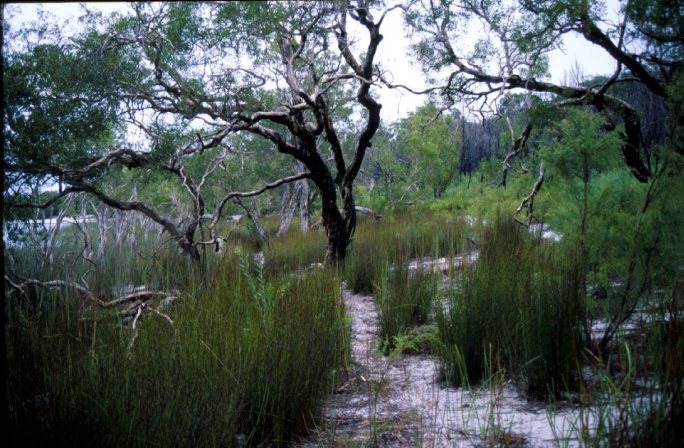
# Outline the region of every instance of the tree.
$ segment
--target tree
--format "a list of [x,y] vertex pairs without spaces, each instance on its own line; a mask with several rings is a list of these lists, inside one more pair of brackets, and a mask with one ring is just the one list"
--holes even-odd
[[440,198],[453,179],[457,172],[460,161],[461,134],[458,129],[454,129],[457,125],[456,121],[443,114],[437,116],[438,110],[433,103],[422,107],[402,122],[399,129],[398,144],[404,147],[403,153],[415,164],[419,177],[431,188],[434,198]]
[[[59,64],[65,77],[72,76],[76,62],[88,79],[72,84],[54,83],[17,96],[35,99],[34,103],[80,106],[106,106],[108,120],[98,120],[122,131],[107,143],[88,139],[88,151],[77,156],[67,152],[50,128],[41,134],[50,140],[43,151],[34,150],[33,142],[12,143],[9,162],[10,171],[18,176],[39,174],[62,182],[68,186],[60,195],[84,191],[111,207],[143,213],[160,225],[176,240],[183,251],[198,258],[197,246],[217,242],[216,226],[227,203],[236,198],[256,195],[286,183],[309,178],[320,192],[322,219],[328,238],[326,261],[336,262],[344,258],[357,221],[352,187],[380,122],[380,105],[370,93],[379,78],[374,59],[382,37],[379,29],[388,10],[375,19],[366,0],[352,4],[344,2],[307,3],[253,2],[133,4],[131,15],[103,18],[91,13],[82,18],[85,30],[57,52],[69,61]],[[213,204],[206,204],[203,192],[231,152],[241,152],[232,145],[247,135],[270,143],[275,150],[297,160],[306,168],[305,172],[275,180],[248,192],[226,192]],[[180,183],[191,205],[189,215],[173,218],[140,201],[106,195],[100,185],[116,167],[161,172]],[[351,89],[357,89],[353,97],[344,99],[363,116],[352,147],[346,148],[341,145],[337,112],[350,105],[335,100]],[[8,56],[12,85],[19,86],[34,76],[29,69],[15,70],[11,66],[27,58],[36,61],[36,47]],[[4,130],[6,135],[24,135],[24,130],[17,124],[23,115],[31,122],[40,121],[34,105],[19,104]],[[348,18],[359,24],[368,43],[361,56],[347,25]],[[82,113],[80,125],[94,136],[100,135],[87,128],[92,118]],[[205,239],[203,220],[210,210],[209,239]],[[130,142],[131,128],[138,131],[137,142]],[[50,71],[38,62],[34,67],[43,74]],[[331,162],[322,153],[324,145],[331,155]],[[191,173],[190,164],[202,167]],[[82,141],[74,134],[71,141]]]
[[[151,148],[140,150],[118,145],[123,127],[122,114],[126,112],[121,103],[123,92],[116,80],[125,79],[129,82],[142,82],[137,60],[102,51],[92,33],[87,32],[77,40],[63,39],[59,29],[42,24],[38,29],[27,31],[27,48],[23,50],[10,49],[4,52],[4,115],[5,168],[9,181],[5,186],[5,198],[10,202],[31,183],[60,183],[59,193],[43,204],[13,204],[20,206],[49,207],[65,196],[84,191],[111,207],[123,210],[132,210],[145,214],[171,235],[184,252],[198,259],[199,253],[195,244],[195,233],[204,210],[204,204],[200,191],[203,182],[197,183],[188,174],[182,164],[183,155],[191,151],[194,143],[174,127],[158,129]],[[162,171],[179,179],[192,198],[192,219],[173,218],[142,202],[107,194],[104,183],[117,171],[117,167],[152,169]],[[215,160],[207,168],[207,175],[217,168]]]
[[[681,66],[684,44],[681,38],[684,24],[681,19],[669,21],[663,17],[682,17],[681,5],[676,2],[645,0],[629,3],[623,8],[620,22],[606,31],[598,26],[603,12],[600,2],[585,0],[568,2],[555,0],[507,2],[458,0],[438,2],[421,0],[405,10],[405,21],[418,39],[414,51],[426,72],[441,75],[439,90],[445,98],[447,108],[463,97],[478,112],[496,112],[498,98],[510,89],[550,94],[565,106],[590,105],[606,115],[611,129],[616,127],[615,117],[619,117],[624,127],[622,151],[625,161],[637,179],[644,182],[652,175],[641,146],[639,115],[632,105],[608,93],[608,89],[618,81],[623,70],[657,96],[667,98],[669,85],[675,82],[675,71]],[[586,40],[603,48],[618,64],[615,73],[599,85],[583,86],[565,86],[541,80],[547,71],[547,53],[561,45],[562,36],[572,32],[580,33]],[[460,47],[460,38],[481,30],[481,37],[471,50]],[[473,29],[473,23],[481,23],[482,29]],[[638,51],[645,43],[646,51]]]
[[369,163],[366,169],[369,186],[368,190],[369,200],[375,194],[380,199],[373,205],[383,207],[388,206],[392,207],[402,202],[406,197],[417,189],[417,185],[413,179],[414,175],[411,171],[408,161],[404,159],[399,151],[397,140],[397,132],[398,124],[394,122],[388,126],[382,124],[378,130],[375,138],[373,151],[369,155]]
[[[610,154],[620,143],[615,131],[607,133],[603,130],[604,124],[601,116],[578,110],[570,110],[558,123],[555,130],[557,138],[552,139],[543,155],[546,163],[550,168],[551,176],[560,180],[559,184],[561,203],[568,204],[576,211],[574,225],[568,220],[559,220],[568,224],[561,230],[572,229],[576,231],[567,233],[571,235],[575,234],[579,236],[579,245],[584,260],[590,260],[590,245],[599,250],[598,244],[590,244],[589,233],[609,233],[609,228],[596,229],[592,222],[605,214],[601,207],[610,202],[606,197],[601,201],[593,200],[599,195],[597,189],[597,178],[599,174],[609,172],[611,167],[615,168],[615,161]],[[592,258],[596,258],[596,254],[592,253]],[[618,209],[610,212],[618,213]]]

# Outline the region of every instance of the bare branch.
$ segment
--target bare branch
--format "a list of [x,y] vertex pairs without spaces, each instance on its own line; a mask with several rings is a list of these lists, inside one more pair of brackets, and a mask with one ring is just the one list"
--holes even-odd
[[22,208],[26,208],[45,209],[53,205],[57,202],[62,198],[69,195],[69,194],[74,193],[81,191],[80,189],[73,187],[68,187],[50,199],[46,202],[42,204],[27,203],[23,203],[11,204],[12,207]]
[[[545,171],[543,162],[540,164],[539,175],[533,186],[533,187],[529,195],[525,197],[518,207],[513,217],[516,222],[527,227],[531,225],[533,219],[537,219],[534,216],[534,197],[539,191],[544,180]],[[517,217],[521,213],[523,209],[526,209],[526,218],[524,222]]]
[[[532,128],[532,124],[528,123],[526,127],[519,137],[514,141],[510,152],[507,154],[502,162],[503,167],[502,170],[502,176],[500,184],[505,187],[507,178],[508,170],[512,168],[511,161],[514,157],[518,156],[525,146],[531,132]],[[511,135],[513,139],[514,137],[513,130],[511,125]],[[510,120],[509,125],[510,127]]]
[[[339,17],[336,33],[339,49],[348,64],[357,75],[365,79],[371,79],[375,54],[383,37],[380,33],[378,24],[374,23],[368,9],[359,7],[353,10],[354,14],[349,14],[367,29],[369,37],[369,41],[363,65],[359,64],[349,48],[346,26],[346,13],[342,12]],[[373,99],[369,93],[370,83],[361,82],[357,94],[357,100],[369,111],[366,126],[359,136],[352,160],[342,180],[343,190],[343,202],[346,195],[345,190],[349,190],[359,171],[367,149],[371,145],[371,141],[380,124],[380,111],[382,106]],[[347,212],[352,213],[353,204],[345,203],[344,207]]]
[[96,197],[108,206],[125,211],[132,210],[140,212],[147,216],[155,222],[159,224],[175,239],[179,240],[183,238],[175,224],[152,209],[144,203],[137,201],[129,201],[119,200],[112,197],[97,189],[94,185],[79,181],[73,180],[69,182],[79,191],[86,192]]
[[132,150],[128,148],[120,148],[109,153],[91,162],[83,168],[79,169],[71,168],[65,168],[57,166],[53,166],[61,175],[72,178],[81,178],[93,172],[98,168],[105,166],[109,166],[113,163],[117,163],[128,168],[134,168],[143,166],[149,162],[147,156],[143,153]]
[[272,189],[286,183],[292,182],[311,177],[311,173],[307,172],[279,179],[250,192],[232,192],[225,196],[217,205],[211,222],[209,226],[212,234],[212,240],[216,241],[215,233],[215,229],[221,216],[224,207],[228,201],[235,198],[256,196],[270,189]]

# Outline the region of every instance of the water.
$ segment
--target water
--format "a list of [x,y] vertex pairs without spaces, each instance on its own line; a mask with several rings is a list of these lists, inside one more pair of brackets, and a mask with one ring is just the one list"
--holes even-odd
[[533,224],[529,226],[529,233],[538,237],[542,239],[551,241],[558,242],[562,240],[562,234],[559,233],[552,230],[548,224]]
[[[3,223],[3,240],[6,248],[20,248],[33,243],[28,235],[35,229],[38,240],[42,241],[50,236],[44,233],[49,232],[57,225],[57,218],[46,218],[48,219],[28,220],[11,220]],[[83,224],[96,222],[96,218],[90,214],[86,216],[70,217],[63,218],[61,228],[67,228],[76,223],[83,225]]]

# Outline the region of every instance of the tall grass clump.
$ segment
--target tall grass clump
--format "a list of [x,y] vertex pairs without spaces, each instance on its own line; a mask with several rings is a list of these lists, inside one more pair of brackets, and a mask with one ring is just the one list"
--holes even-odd
[[414,328],[427,323],[432,311],[433,303],[438,291],[438,276],[433,272],[422,269],[417,269],[411,273],[406,263],[399,262],[394,267],[383,270],[380,281],[376,286],[375,296],[379,306],[379,321],[380,337],[384,344],[385,350],[391,350],[395,348],[398,337],[405,335]]
[[359,222],[351,245],[344,263],[343,271],[347,286],[356,293],[372,294],[376,283],[380,280],[381,273],[388,263],[397,256],[397,240],[398,234],[395,220],[373,221],[364,220]]
[[498,369],[504,369],[515,378],[520,389],[535,395],[557,395],[573,386],[584,335],[583,274],[581,263],[545,243],[531,240],[525,231],[509,219],[500,217],[489,227],[484,229],[479,259],[473,268],[464,268],[463,283],[454,289],[449,301],[438,308],[436,318],[441,341],[440,360],[446,379],[452,384],[463,385],[480,381],[485,373],[488,359],[501,360]]
[[645,447],[684,446],[684,386],[684,319],[682,313],[682,281],[675,278],[673,287],[665,289],[665,298],[653,311],[652,320],[641,327],[636,335],[620,335],[613,356],[597,366],[595,375],[600,381],[596,385],[588,384],[587,389],[598,406],[601,417],[589,442],[596,446],[634,446]]
[[532,288],[526,297],[520,297],[521,308],[519,312],[520,320],[518,325],[521,344],[515,354],[516,359],[513,368],[520,388],[534,397],[558,396],[564,392],[577,389],[581,366],[583,348],[588,344],[587,339],[583,260],[580,259],[579,251],[548,246],[534,249]]
[[346,329],[339,278],[332,270],[314,271],[303,277],[269,282],[263,278],[258,264],[251,276],[242,275],[241,291],[246,289],[249,301],[240,313],[240,341],[237,347],[241,356],[233,360],[242,364],[235,377],[244,389],[241,399],[242,414],[240,425],[248,440],[282,442],[291,440],[293,434],[301,434],[315,425],[322,414],[324,400],[333,388],[335,379],[332,372],[343,363]]
[[463,284],[456,288],[449,300],[437,308],[436,319],[442,344],[440,359],[447,380],[456,385],[463,385],[477,382],[483,378],[486,357],[490,359],[492,346],[498,359],[504,351],[511,351],[515,345],[515,318],[518,312],[517,305],[514,300],[518,290],[525,290],[518,269],[523,262],[521,249],[524,236],[515,226],[506,226],[503,220],[497,220],[492,228],[483,232],[479,258],[474,268],[468,273],[469,267],[464,265]]
[[401,229],[398,233],[402,237],[397,239],[398,253],[403,257],[411,258],[420,257],[444,257],[453,256],[465,249],[464,240],[471,233],[468,223],[461,219],[451,219],[436,215],[429,214],[425,215],[421,214],[418,218],[410,215],[401,215],[397,220],[397,226]]
[[374,244],[365,244],[363,248],[356,246],[345,260],[343,269],[347,287],[356,293],[372,294],[382,274],[383,269],[390,263],[390,256],[383,247],[381,241]]
[[[182,297],[163,309],[156,302],[148,305],[166,316],[147,309],[137,323],[137,337],[132,345],[132,326],[113,311],[93,307],[73,290],[26,290],[32,300],[6,300],[9,409],[9,442],[18,446],[151,446],[224,446],[269,444],[282,445],[313,427],[322,414],[325,397],[334,388],[335,372],[343,361],[347,335],[338,273],[328,270],[312,272],[303,277],[271,275],[262,265],[250,261],[246,256],[226,255],[221,265],[204,274],[213,281],[196,283],[180,292]],[[165,274],[172,280],[174,270]]]
[[285,271],[290,272],[305,268],[315,263],[319,263],[323,261],[326,250],[326,236],[323,228],[310,229],[304,233],[293,227],[283,235],[277,238],[272,238],[271,243],[271,249],[266,260],[268,270],[274,272],[281,272]]
[[666,293],[670,296],[663,302],[657,312],[660,318],[656,321],[648,335],[645,353],[647,353],[647,362],[654,366],[655,391],[651,394],[650,401],[657,403],[649,407],[650,411],[644,419],[645,423],[640,426],[642,430],[638,437],[643,440],[652,441],[651,446],[684,445],[684,427],[681,423],[684,419],[684,316],[681,312],[684,308],[684,278],[674,279],[671,286]]
[[463,247],[463,241],[467,232],[465,223],[434,216],[425,216],[415,217],[409,214],[403,214],[376,221],[364,220],[359,223],[344,268],[346,284],[355,292],[370,294],[374,292],[384,268],[391,263],[407,263],[410,259],[424,257],[453,256]]

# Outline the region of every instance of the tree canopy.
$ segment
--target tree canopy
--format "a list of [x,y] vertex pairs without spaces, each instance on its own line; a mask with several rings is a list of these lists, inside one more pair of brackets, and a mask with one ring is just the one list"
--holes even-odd
[[[426,74],[431,102],[395,126],[396,137],[380,138],[377,153],[371,152],[376,172],[361,176],[374,182],[379,172],[404,174],[407,189],[417,179],[439,199],[459,172],[472,171],[483,157],[501,156],[499,147],[514,143],[504,162],[503,186],[514,159],[536,142],[533,130],[553,116],[553,108],[589,107],[602,116],[603,129],[620,131],[622,159],[638,180],[645,182],[652,178],[660,151],[648,142],[664,140],[664,126],[641,123],[646,114],[652,124],[671,113],[667,109],[682,61],[682,7],[677,2],[640,0],[622,4],[618,23],[604,24],[605,6],[596,1],[441,1],[417,0],[406,2],[323,2],[133,3],[128,14],[107,16],[88,11],[80,18],[78,30],[68,37],[47,22],[20,32],[5,26],[4,83],[5,199],[12,205],[44,207],[71,193],[84,192],[115,209],[140,212],[164,228],[184,252],[199,258],[199,249],[221,240],[217,228],[227,206],[246,206],[238,201],[293,182],[314,184],[328,241],[326,260],[333,262],[344,258],[356,225],[354,186],[381,124],[378,92],[382,87],[415,91],[409,86],[392,85],[376,58],[383,49],[381,29],[387,14],[402,14],[414,44],[411,50]],[[563,37],[573,32],[605,50],[618,67],[613,74],[563,85],[547,81],[549,52],[561,46]],[[30,185],[44,187],[59,183],[59,193],[47,202],[27,204],[25,194]],[[136,188],[105,188],[124,171]],[[172,208],[162,200],[142,200],[137,194],[173,196]],[[474,125],[473,112],[483,120],[479,128]]]
[[[625,161],[639,180],[644,181],[652,174],[641,144],[639,115],[632,105],[611,94],[608,89],[621,80],[622,73],[644,85],[654,96],[668,98],[668,86],[676,82],[676,74],[682,62],[681,19],[670,21],[661,33],[650,32],[654,27],[661,29],[663,17],[682,17],[682,7],[677,2],[659,1],[629,2],[622,6],[620,22],[601,28],[605,7],[602,2],[583,0],[567,2],[551,1],[446,1],[442,2],[418,1],[405,11],[405,21],[417,38],[413,51],[427,72],[433,75],[448,108],[465,98],[470,107],[480,111],[499,112],[497,99],[511,89],[550,94],[563,105],[592,106],[609,118],[611,127],[615,127],[618,118],[624,127],[624,144],[622,150]],[[562,36],[577,32],[586,40],[604,49],[615,61],[617,68],[612,76],[595,85],[582,86],[562,85],[542,80],[548,69],[548,53],[562,45]],[[471,32],[474,24],[482,28],[482,38],[469,48],[462,44],[464,36]],[[647,51],[640,51],[645,44]]]
[[[207,210],[202,187],[231,154],[245,153],[239,146],[251,141],[269,142],[271,149],[300,161],[308,171],[269,182],[253,192],[226,192],[212,206],[211,235],[226,203],[236,197],[249,196],[284,183],[309,178],[316,185],[321,197],[323,223],[329,236],[328,260],[342,259],[355,227],[355,205],[351,188],[379,124],[380,105],[369,92],[379,77],[373,60],[382,39],[380,28],[386,12],[374,17],[368,4],[244,2],[221,4],[189,3],[133,4],[133,15],[108,18],[91,15],[84,16],[84,30],[68,47],[42,43],[32,44],[27,51],[6,55],[6,101],[13,106],[6,111],[5,134],[18,137],[8,143],[8,172],[48,175],[70,186],[63,194],[79,191],[88,192],[112,207],[142,212],[165,228],[187,253],[196,253],[194,236]],[[95,175],[115,166],[167,172],[183,186],[194,205],[191,219],[174,219],[141,202],[106,195],[97,183]],[[364,115],[356,131],[356,141],[343,148],[341,142],[349,107]],[[347,29],[347,19],[357,23],[368,42],[362,53]],[[59,121],[65,125],[56,134],[47,130]],[[331,153],[331,164],[322,151]],[[106,129],[109,140],[102,140]],[[206,152],[204,164],[198,162]]]

